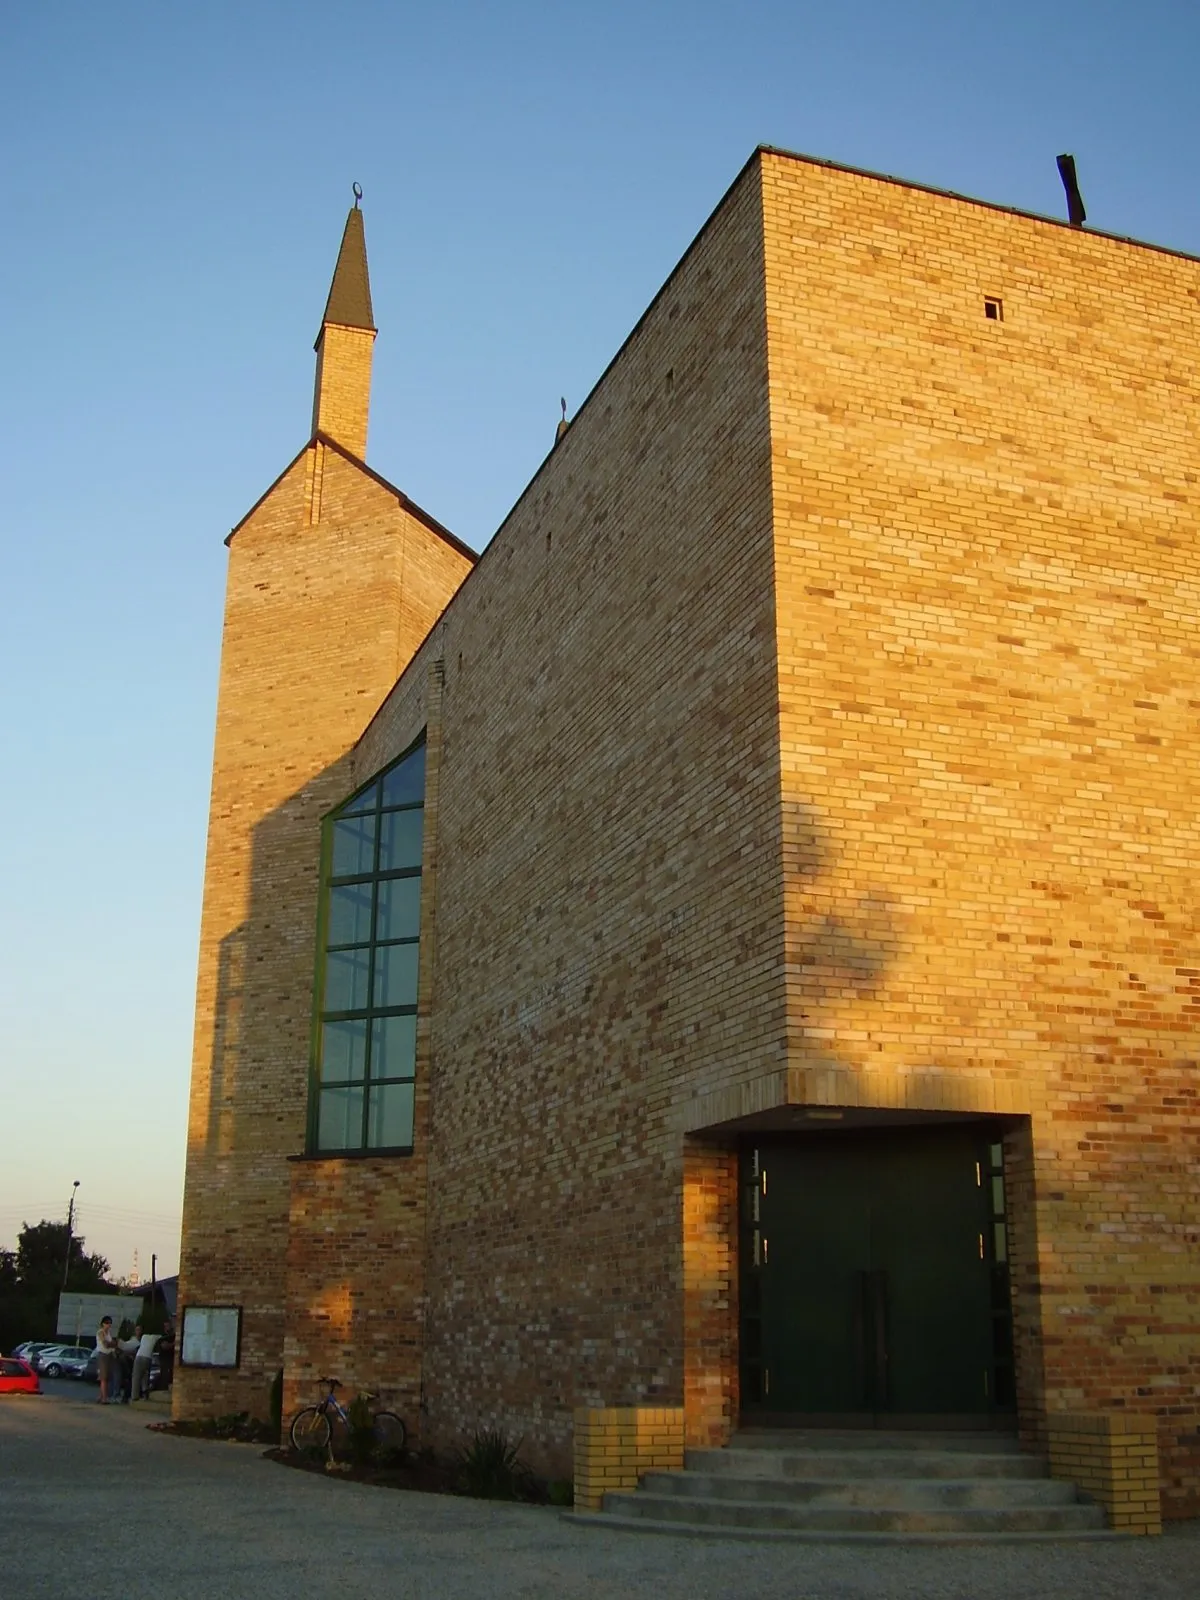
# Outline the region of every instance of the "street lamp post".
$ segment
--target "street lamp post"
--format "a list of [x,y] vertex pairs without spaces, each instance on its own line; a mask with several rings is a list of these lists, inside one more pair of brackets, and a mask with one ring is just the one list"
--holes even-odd
[[74,1180],[68,1210],[66,1251],[64,1264],[63,1283],[63,1288],[65,1291],[68,1277],[73,1233],[73,1215],[75,1195],[80,1185],[80,1180]]

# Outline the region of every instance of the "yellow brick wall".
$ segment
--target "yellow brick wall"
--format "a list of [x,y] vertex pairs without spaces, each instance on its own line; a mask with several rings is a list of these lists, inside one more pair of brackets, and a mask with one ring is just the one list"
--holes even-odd
[[[1196,520],[1197,263],[821,165],[768,154],[749,164],[341,766],[399,660],[370,570],[389,521],[334,451],[282,481],[231,576],[202,963],[184,1278],[224,1299],[283,1251],[289,1195],[285,1161],[301,1144],[318,815],[441,716],[435,933],[421,951],[428,1104],[425,1164],[393,1162],[397,1192],[428,1192],[422,1391],[430,1441],[449,1445],[481,1425],[505,1426],[542,1470],[565,1471],[575,1409],[684,1405],[688,1437],[718,1439],[736,1411],[736,1247],[730,1149],[703,1142],[715,1123],[788,1102],[963,1110],[1019,1117],[1007,1138],[1021,1402],[1027,1435],[1045,1437],[1045,1410],[1150,1409],[1160,1416],[1165,1511],[1197,1508],[1196,1323],[1195,1020],[1200,990],[1190,875],[1196,852]],[[339,1180],[332,1166],[291,1190],[306,1217],[353,1188],[345,1228],[363,1211],[392,1218],[374,1175]],[[282,1341],[283,1267],[253,1286],[252,1358],[267,1375]],[[402,622],[410,652],[437,611]],[[237,951],[252,953],[240,1020]],[[984,318],[985,296],[1003,300],[1003,322]]]
[[373,346],[376,335],[373,331],[325,323],[318,344],[312,425],[312,433],[324,432],[361,460],[366,458]]
[[[347,752],[469,567],[469,562],[399,504],[395,495],[337,452],[316,444],[301,456],[231,539],[201,934],[184,1210],[180,1296],[187,1303],[243,1304],[242,1364],[234,1375],[179,1368],[175,1399],[178,1415],[192,1416],[243,1409],[264,1413],[269,1382],[282,1360],[292,1158],[304,1149],[320,819],[351,787]],[[324,483],[322,519],[309,522],[316,453]]]
[[645,1472],[679,1470],[684,1465],[684,1417],[683,1408],[578,1408],[574,1414],[574,1509],[599,1512],[605,1493],[634,1490]]
[[[1200,987],[1193,866],[1200,848],[1196,679],[1200,470],[1194,424],[1200,389],[1200,263],[790,157],[763,159],[780,669],[790,1064],[854,1104],[891,1103],[874,1085],[907,1084],[909,1105],[1016,1109],[1032,1116],[1032,1215],[1013,1219],[1034,1254],[1018,1327],[1025,1408],[1160,1408],[1175,1438],[1163,1450],[1170,1505],[1200,1510],[1200,1476],[1179,1439],[1198,1425],[1197,1220],[1197,1022]],[[985,318],[985,296],[1003,300],[1003,322]]]
[[[751,174],[688,256],[515,508],[354,753],[355,779],[365,779],[421,730],[430,662],[445,669],[436,947],[421,953],[433,963],[426,1399],[431,1443],[449,1448],[481,1426],[504,1426],[541,1472],[567,1475],[575,1407],[681,1404],[687,1387],[690,1429],[706,1443],[732,1425],[731,1269],[729,1156],[691,1153],[686,1200],[682,1110],[699,1085],[783,1059],[783,990],[776,689],[759,193]],[[696,1337],[685,1362],[685,1316]]]
[[1051,1476],[1075,1483],[1084,1493],[1104,1506],[1110,1528],[1132,1534],[1154,1535],[1162,1533],[1156,1417],[1122,1413],[1105,1415],[1071,1414],[1051,1411],[1046,1420]]

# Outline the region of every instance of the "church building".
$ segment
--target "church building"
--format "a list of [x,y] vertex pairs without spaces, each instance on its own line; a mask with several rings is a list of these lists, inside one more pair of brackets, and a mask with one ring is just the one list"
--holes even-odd
[[350,211],[320,331],[310,438],[230,535],[190,1101],[175,1414],[263,1413],[280,1368],[288,1413],[315,1396],[320,1375],[377,1392],[435,1450],[501,1426],[540,1472],[568,1476],[579,1408],[680,1408],[688,1443],[723,1445],[739,1425],[1001,1429],[1043,1446],[1063,1417],[1154,1418],[1164,1515],[1200,1515],[1200,920],[1194,883],[1200,850],[1199,261],[1173,251],[764,147],[753,154],[480,556],[366,464],[374,322],[361,210]]

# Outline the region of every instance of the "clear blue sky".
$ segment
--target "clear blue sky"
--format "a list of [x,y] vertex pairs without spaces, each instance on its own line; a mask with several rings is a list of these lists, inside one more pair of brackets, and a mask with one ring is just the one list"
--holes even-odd
[[176,1266],[194,979],[225,560],[222,538],[307,438],[316,334],[353,179],[362,184],[377,323],[370,461],[472,545],[482,548],[551,443],[561,393],[577,406],[756,143],[770,143],[1056,216],[1065,212],[1054,156],[1074,152],[1092,225],[1200,254],[1200,9],[1193,0],[1012,0],[1004,7],[940,0],[539,3],[137,4],[8,4],[0,21],[0,543],[3,547],[3,784],[0,788],[0,1244],[11,1243],[22,1220],[63,1215],[76,1177],[84,1235],[120,1271]]

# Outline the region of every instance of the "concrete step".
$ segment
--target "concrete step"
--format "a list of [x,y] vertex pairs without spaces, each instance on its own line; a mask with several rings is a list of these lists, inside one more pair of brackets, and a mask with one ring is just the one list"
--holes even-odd
[[959,1508],[1003,1509],[1073,1505],[1079,1500],[1074,1484],[1043,1478],[923,1479],[878,1477],[841,1480],[826,1478],[768,1478],[687,1470],[680,1472],[654,1472],[644,1476],[638,1492],[661,1496],[747,1503],[764,1500],[821,1507],[841,1506],[903,1510]]
[[934,1449],[841,1449],[745,1448],[735,1445],[722,1449],[689,1450],[685,1454],[685,1468],[705,1473],[759,1478],[848,1479],[875,1478],[1008,1478],[1023,1479],[1047,1477],[1048,1467],[1042,1459],[1007,1450],[978,1452]]
[[846,1429],[822,1428],[746,1428],[735,1430],[729,1445],[735,1448],[773,1450],[815,1449],[823,1451],[864,1451],[875,1453],[885,1450],[959,1452],[974,1454],[1019,1454],[1021,1449],[1017,1434],[998,1430],[934,1430],[862,1428]]
[[1021,1453],[1015,1437],[998,1433],[764,1429],[739,1431],[726,1449],[687,1450],[683,1471],[648,1473],[636,1491],[606,1494],[601,1515],[578,1518],[600,1527],[725,1537],[847,1542],[970,1542],[1109,1538],[1101,1507],[1082,1501],[1074,1484],[1050,1479],[1046,1460]]
[[609,1513],[620,1519],[709,1527],[800,1531],[812,1534],[962,1534],[985,1535],[1023,1533],[1067,1535],[1103,1530],[1103,1515],[1099,1507],[1082,1504],[1009,1508],[968,1507],[912,1509],[850,1506],[818,1507],[766,1500],[741,1502],[640,1491],[604,1496],[605,1523]]
[[633,1518],[613,1513],[597,1514],[565,1511],[563,1519],[591,1530],[624,1532],[764,1543],[831,1544],[873,1548],[892,1545],[960,1546],[965,1545],[1037,1545],[1069,1538],[1073,1542],[1125,1541],[1128,1535],[1101,1528],[1075,1530],[1066,1535],[1060,1532],[999,1532],[986,1530],[941,1532],[901,1532],[815,1531],[793,1528],[756,1528],[731,1525],[662,1521],[644,1517]]

